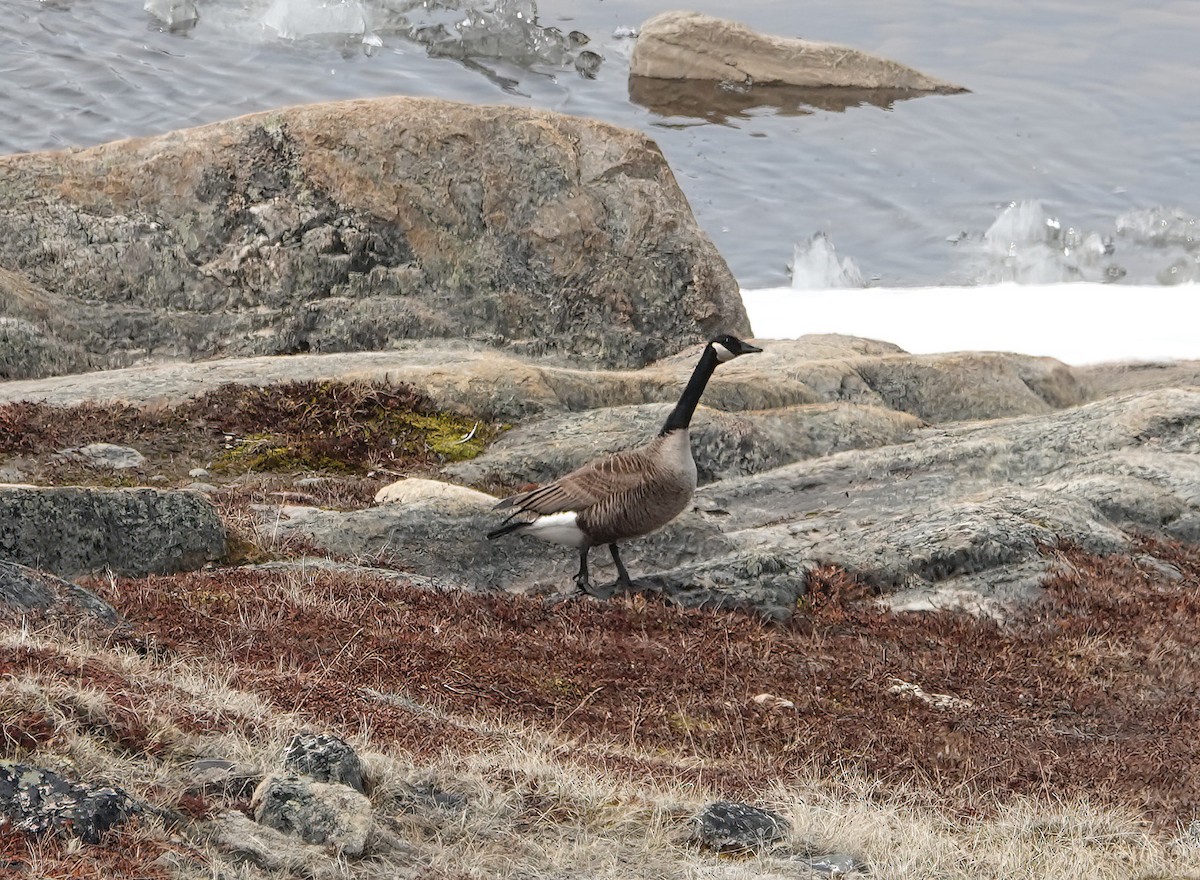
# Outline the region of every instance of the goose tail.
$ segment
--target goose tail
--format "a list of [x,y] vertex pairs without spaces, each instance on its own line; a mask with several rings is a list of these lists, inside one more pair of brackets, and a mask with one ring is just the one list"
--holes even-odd
[[486,534],[487,540],[492,540],[523,528],[529,525],[529,522],[519,521],[507,522],[498,528],[491,531]]

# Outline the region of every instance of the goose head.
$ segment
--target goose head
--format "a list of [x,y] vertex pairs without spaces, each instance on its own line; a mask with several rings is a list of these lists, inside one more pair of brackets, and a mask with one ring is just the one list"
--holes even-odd
[[742,355],[754,353],[761,353],[762,349],[742,341],[728,334],[724,334],[709,341],[709,346],[715,353],[719,363],[724,363]]

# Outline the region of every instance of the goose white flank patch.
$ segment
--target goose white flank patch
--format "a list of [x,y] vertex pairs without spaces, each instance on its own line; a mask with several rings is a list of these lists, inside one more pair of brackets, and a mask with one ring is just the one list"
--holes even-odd
[[552,483],[505,498],[494,509],[512,511],[500,526],[486,535],[490,540],[512,532],[579,549],[580,566],[574,582],[582,592],[589,592],[588,555],[593,546],[608,545],[618,573],[617,586],[628,588],[633,585],[618,552],[618,542],[652,533],[679,515],[689,504],[696,488],[697,474],[690,443],[689,424],[704,390],[717,365],[762,350],[726,334],[708,342],[679,400],[658,435],[641,446],[596,459]]
[[1200,359],[1200,284],[1164,286],[1080,283],[1038,285],[1005,284],[979,287],[889,288],[798,290],[789,287],[741,291],[752,325],[761,336],[792,339],[804,334],[837,333],[889,341],[914,354],[956,351],[1004,351],[1055,358],[1076,365],[1111,361]]

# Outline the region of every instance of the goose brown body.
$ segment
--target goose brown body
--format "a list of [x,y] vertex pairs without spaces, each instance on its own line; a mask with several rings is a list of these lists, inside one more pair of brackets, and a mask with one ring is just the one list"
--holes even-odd
[[511,511],[501,526],[486,535],[490,539],[516,531],[544,540],[580,549],[580,568],[575,581],[582,591],[588,588],[587,557],[591,547],[608,544],[618,572],[618,584],[628,587],[632,584],[617,551],[617,542],[649,534],[670,522],[688,507],[696,488],[697,472],[690,445],[689,423],[705,387],[717,365],[740,355],[762,351],[729,335],[710,340],[681,396],[659,435],[641,446],[599,458],[546,485],[505,498],[495,508]]
[[641,447],[616,453],[591,462],[548,485],[504,499],[496,509],[516,508],[516,513],[531,513],[541,516],[567,512],[576,514],[575,525],[591,547],[646,535],[664,526],[685,510],[695,491],[697,476],[687,428],[660,435]]

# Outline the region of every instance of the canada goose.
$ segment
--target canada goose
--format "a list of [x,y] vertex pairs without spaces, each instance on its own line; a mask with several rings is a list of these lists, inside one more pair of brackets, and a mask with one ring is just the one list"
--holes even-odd
[[591,547],[607,544],[618,572],[617,584],[628,589],[633,584],[618,552],[617,542],[648,534],[667,524],[684,510],[693,496],[698,476],[690,445],[689,424],[702,394],[717,365],[761,349],[725,334],[708,342],[680,398],[657,436],[643,445],[594,460],[554,482],[501,500],[494,509],[512,510],[501,526],[486,535],[489,540],[517,531],[545,541],[579,548],[580,567],[574,581],[582,592],[589,592],[588,557]]

